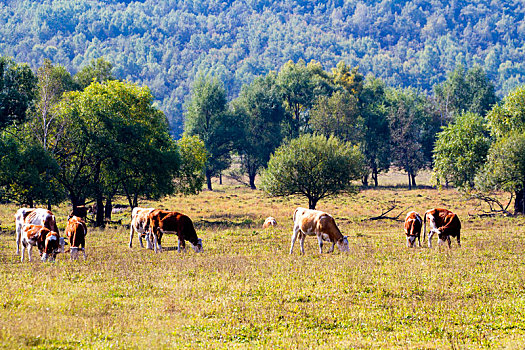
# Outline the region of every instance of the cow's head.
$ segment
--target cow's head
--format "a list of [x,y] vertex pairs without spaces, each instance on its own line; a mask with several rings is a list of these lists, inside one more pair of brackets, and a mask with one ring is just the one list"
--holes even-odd
[[417,236],[415,235],[407,235],[407,246],[410,248],[415,247],[415,244]]
[[202,239],[199,238],[197,241],[197,242],[194,246],[192,243],[192,246],[193,248],[196,253],[203,252],[203,248]]
[[45,242],[44,248],[42,256],[42,260],[43,262],[47,261],[54,262],[57,254],[63,251],[63,244],[65,244],[63,240],[61,242],[60,238],[56,232],[50,231],[46,237]]
[[348,238],[347,236],[343,236],[340,240],[337,241],[337,245],[340,251],[344,252],[348,252],[349,251],[349,247]]

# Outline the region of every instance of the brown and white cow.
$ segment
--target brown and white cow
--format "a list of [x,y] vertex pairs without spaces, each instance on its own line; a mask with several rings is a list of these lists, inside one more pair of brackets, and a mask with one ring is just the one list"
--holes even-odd
[[457,215],[446,209],[435,208],[427,211],[424,215],[424,238],[425,240],[427,216],[430,223],[430,228],[428,242],[429,247],[431,247],[431,240],[434,233],[438,233],[438,245],[440,245],[446,241],[448,243],[448,247],[451,248],[451,241],[450,237],[456,237],[458,245],[461,247],[460,236],[461,224]]
[[147,236],[148,227],[147,229],[148,215],[156,208],[147,208],[135,207],[132,212],[132,215],[130,227],[130,233],[129,248],[132,248],[132,244],[134,233],[136,232],[138,236],[141,248],[144,248],[142,238],[146,237],[147,245],[147,249],[153,249],[153,245],[151,244],[151,240]]
[[275,228],[277,226],[277,222],[276,222],[275,218],[271,217],[266,218],[266,219],[263,224],[263,229],[266,229],[270,227]]
[[73,216],[68,219],[68,222],[65,231],[65,235],[68,237],[70,245],[70,256],[71,260],[76,260],[80,251],[84,252],[83,253],[84,259],[86,258],[85,247],[85,238],[87,234],[87,227],[84,221],[79,216]]
[[406,216],[404,226],[405,232],[407,239],[407,247],[412,248],[410,247],[415,247],[415,242],[417,238],[419,247],[421,247],[420,235],[423,223],[422,219],[418,213],[414,211],[410,211]]
[[185,241],[190,241],[195,252],[202,252],[203,250],[202,240],[198,238],[193,223],[189,217],[181,213],[156,209],[149,213],[147,226],[152,237],[155,252],[162,251],[161,240],[163,234],[177,234],[178,238],[178,251],[180,252],[185,251]]
[[25,224],[22,229],[21,236],[22,249],[21,256],[21,262],[23,262],[26,248],[28,249],[28,260],[32,261],[32,247],[35,246],[39,249],[42,261],[54,261],[57,254],[63,252],[63,244],[61,244],[61,239],[57,232],[51,231],[47,228],[40,225]]
[[291,243],[290,254],[292,254],[295,241],[299,236],[302,254],[304,254],[304,242],[306,235],[312,236],[316,235],[318,240],[319,248],[319,253],[322,254],[323,241],[327,241],[332,243],[332,245],[328,252],[329,253],[333,252],[335,243],[341,251],[345,252],[349,251],[347,236],[342,235],[332,216],[325,212],[317,210],[313,210],[299,207],[295,211],[293,216],[294,224],[293,233]]
[[21,253],[20,252],[20,242],[22,230],[24,225],[39,225],[45,227],[54,232],[59,233],[58,226],[57,228],[55,217],[52,212],[46,209],[40,208],[21,208],[15,213],[16,236],[17,250],[17,254]]

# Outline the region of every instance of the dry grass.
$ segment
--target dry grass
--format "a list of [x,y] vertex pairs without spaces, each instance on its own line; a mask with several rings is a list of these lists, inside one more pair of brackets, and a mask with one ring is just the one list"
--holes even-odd
[[[138,248],[127,249],[129,232],[123,227],[89,231],[87,239],[88,260],[73,262],[61,255],[56,264],[20,263],[15,254],[14,235],[0,234],[0,346],[7,348],[201,348],[390,348],[415,349],[453,348],[521,348],[525,340],[525,311],[524,218],[475,218],[467,215],[478,210],[476,203],[466,202],[453,190],[439,191],[425,188],[411,191],[397,186],[363,191],[354,197],[341,197],[319,202],[319,208],[331,212],[344,233],[349,235],[351,253],[318,256],[315,238],[306,241],[306,256],[300,256],[298,246],[292,256],[288,254],[293,208],[306,205],[302,198],[271,199],[258,192],[228,182],[213,192],[206,191],[195,197],[171,197],[159,203],[143,204],[179,210],[193,218],[205,247],[204,254],[168,252],[158,254]],[[370,222],[366,218],[380,214],[395,199],[400,211],[409,207],[420,212],[432,207],[446,207],[458,212],[463,222],[463,247],[450,250],[406,249],[401,222],[388,220]],[[0,206],[0,218],[8,232],[16,206]],[[277,219],[279,227],[265,231],[259,228],[269,214]],[[62,229],[65,224],[67,207],[56,209]],[[176,237],[167,236],[164,245],[176,246]]]

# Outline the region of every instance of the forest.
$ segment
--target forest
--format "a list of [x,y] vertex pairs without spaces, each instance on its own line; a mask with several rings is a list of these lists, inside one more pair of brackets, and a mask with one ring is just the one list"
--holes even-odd
[[255,77],[277,70],[288,61],[318,61],[327,71],[342,61],[366,76],[370,74],[382,79],[388,86],[411,87],[431,95],[434,85],[444,82],[449,73],[460,65],[469,68],[479,65],[494,84],[497,96],[502,97],[524,81],[525,69],[523,44],[525,35],[524,8],[520,1],[385,1],[332,0],[325,2],[248,0],[230,1],[176,0],[146,1],[28,1],[21,1],[5,1],[0,4],[0,55],[12,57],[17,63],[27,62],[34,71],[48,59],[74,74],[95,59],[102,57],[113,65],[112,72],[116,78],[148,86],[151,90],[158,106],[169,119],[172,134],[178,137],[182,134],[184,116],[193,83],[200,74],[211,74],[223,82],[229,101],[239,95],[242,86],[252,82]]

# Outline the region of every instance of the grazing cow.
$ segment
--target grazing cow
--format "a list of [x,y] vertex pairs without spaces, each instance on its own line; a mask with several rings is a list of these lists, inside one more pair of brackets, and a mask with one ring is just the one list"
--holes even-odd
[[457,215],[446,209],[437,209],[432,209],[426,212],[425,212],[423,220],[424,224],[424,238],[425,240],[427,216],[430,223],[430,228],[428,242],[429,247],[431,247],[431,240],[434,233],[438,233],[438,246],[446,241],[451,249],[451,241],[450,237],[456,237],[457,239],[458,246],[461,247],[460,238],[461,223]]
[[70,214],[69,213],[68,219],[74,216],[76,216],[84,220],[86,219],[88,212],[88,207],[87,207],[83,205],[81,206],[74,207]]
[[294,226],[291,243],[290,254],[292,254],[295,241],[299,236],[302,254],[304,254],[304,242],[306,235],[312,236],[316,234],[318,241],[320,254],[322,254],[323,241],[327,241],[332,243],[332,245],[328,252],[329,253],[333,252],[335,243],[341,251],[345,252],[349,251],[347,236],[343,236],[335,223],[335,221],[332,216],[322,211],[308,209],[298,207],[293,214]]
[[271,227],[275,228],[277,226],[277,222],[276,222],[275,218],[271,217],[266,218],[266,219],[263,224],[263,229],[265,229]]
[[[130,227],[130,235],[129,248],[132,248],[132,244],[134,232],[138,232],[137,233],[141,247],[144,248],[142,238],[145,237],[148,230],[146,226],[148,221],[148,215],[156,208],[147,208],[135,207],[132,212],[132,217]],[[146,237],[148,249],[153,249],[153,247],[149,238],[150,237]]]
[[20,252],[20,243],[21,233],[24,225],[29,224],[38,225],[43,226],[54,232],[59,233],[55,218],[51,211],[41,208],[20,208],[15,215],[16,232],[17,254],[21,253]]
[[87,227],[85,223],[81,218],[76,216],[72,216],[68,221],[65,231],[66,236],[69,238],[70,248],[70,256],[71,260],[76,260],[80,251],[84,252],[83,253],[84,259],[86,258],[85,247],[85,237],[87,234]]
[[152,237],[155,252],[162,250],[161,239],[163,234],[177,234],[178,238],[178,251],[180,252],[185,251],[185,242],[186,240],[190,242],[195,252],[202,252],[203,250],[202,240],[198,238],[193,223],[189,217],[180,213],[156,209],[149,213],[147,226]]
[[404,226],[405,232],[407,239],[407,247],[412,248],[410,247],[415,247],[415,242],[417,238],[419,247],[421,247],[420,237],[422,225],[422,220],[419,214],[414,211],[410,211],[405,218],[405,222]]
[[48,259],[52,262],[55,260],[57,254],[63,252],[63,239],[60,238],[58,232],[51,231],[47,228],[40,225],[27,224],[23,226],[21,236],[22,249],[21,256],[21,262],[23,262],[26,248],[28,248],[28,258],[30,262],[32,259],[32,247],[37,246],[44,262]]

